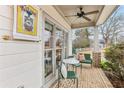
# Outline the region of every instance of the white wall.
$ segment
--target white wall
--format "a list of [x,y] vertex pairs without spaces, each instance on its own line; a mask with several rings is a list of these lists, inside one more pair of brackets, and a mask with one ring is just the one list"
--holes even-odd
[[[42,42],[29,42],[25,41],[9,40],[2,40],[2,36],[5,35],[7,35],[12,36],[13,26],[13,19],[14,11],[13,6],[0,6],[0,87],[17,87],[21,86],[28,87],[41,87],[43,83],[43,76],[44,78],[43,71],[43,50],[43,40],[40,41]],[[62,21],[62,24],[66,29],[70,29],[66,22],[57,14],[57,20]],[[52,18],[57,13],[53,14],[51,11],[52,15],[51,14]],[[53,10],[53,8],[50,8],[50,5],[49,8],[49,9]],[[42,33],[42,26],[40,29]],[[41,40],[43,37],[42,36],[41,34]],[[42,24],[41,22],[40,27]],[[61,22],[59,22],[60,23],[61,25]],[[48,11],[47,9],[46,11]],[[42,23],[42,20],[41,21]]]
[[28,87],[41,87],[42,83],[41,74],[42,76],[41,69],[42,71],[41,64],[41,59],[42,53],[41,55],[42,50],[40,45],[42,44],[34,42],[18,41],[5,41],[1,39],[2,36],[5,35],[12,35],[13,25],[13,6],[0,6],[0,83],[0,87],[17,87],[21,86]]
[[17,87],[21,85],[24,85],[24,87],[40,87],[42,82],[41,81],[41,68],[40,55],[41,55],[39,51],[40,48],[38,43],[16,42],[10,41],[8,42],[0,42],[0,87]]

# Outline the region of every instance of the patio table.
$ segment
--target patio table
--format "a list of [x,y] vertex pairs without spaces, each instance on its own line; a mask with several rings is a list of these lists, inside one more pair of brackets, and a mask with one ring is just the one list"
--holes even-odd
[[[76,66],[74,65],[79,64],[79,61],[76,58],[68,58],[68,59],[65,59],[63,60],[63,63],[67,64],[67,70],[68,70],[68,65],[72,65],[74,67],[75,66],[76,70],[77,70]],[[77,71],[76,72],[77,72]]]
[[75,65],[73,64],[78,64],[80,62],[75,58],[67,58],[69,59],[65,59],[62,61],[66,64],[70,64]]

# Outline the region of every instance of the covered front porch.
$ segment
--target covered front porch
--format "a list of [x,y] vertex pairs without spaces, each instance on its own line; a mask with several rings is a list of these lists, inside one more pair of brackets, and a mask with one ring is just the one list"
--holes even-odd
[[[64,6],[58,5],[37,5],[35,6],[31,5],[21,6],[0,6],[1,11],[0,16],[1,20],[0,21],[0,31],[1,29],[0,36],[0,59],[2,59],[0,67],[0,73],[2,77],[0,77],[0,87],[17,87],[21,88],[26,87],[39,87],[43,88],[45,87],[58,88],[58,66],[63,60],[68,58],[68,57],[73,55],[72,50],[72,35],[73,37],[72,30],[77,29],[89,27],[95,27],[94,34],[94,43],[92,53],[93,54],[92,59],[94,56],[99,56],[98,37],[99,32],[98,31],[97,26],[103,24],[114,11],[119,6],[115,5],[62,5]],[[97,59],[93,61],[93,68],[88,64],[82,64],[82,69],[79,67],[77,67],[78,82],[78,88],[108,88],[113,87],[112,85],[103,72],[101,68],[99,68],[99,61]],[[37,22],[36,20],[37,25],[33,23],[35,26],[34,32],[29,29],[34,29],[29,27],[25,23],[25,29],[28,29],[28,31],[22,29],[24,28],[17,24],[17,20],[22,24],[25,18],[30,17],[32,23],[36,16]],[[74,81],[61,78],[60,81],[60,87],[63,88],[68,87],[68,88],[72,87],[76,87]],[[30,12],[27,8],[31,9],[34,13]],[[71,66],[69,66],[69,70],[73,70]],[[19,17],[23,15],[27,17]],[[67,17],[71,15],[75,17]],[[23,9],[26,8],[27,10]],[[23,12],[27,11],[26,13]]]
[[[93,61],[93,67],[91,68],[89,64],[82,64],[82,70],[80,66],[79,68],[78,66],[76,74],[78,75],[78,87],[81,88],[112,88],[113,86],[106,76],[102,69],[100,67],[99,69],[100,61],[101,61],[99,57],[101,57],[101,50],[99,49],[98,40],[99,30],[98,32],[97,26],[103,24],[117,8],[119,6],[85,6],[81,5],[83,6],[54,6],[57,11],[62,15],[67,22],[69,24],[70,24],[72,30],[75,29],[79,29],[88,27],[92,27],[96,30],[93,31],[94,35],[94,44],[92,48],[88,53],[92,55]],[[98,14],[93,13],[93,15],[87,16],[91,18],[92,21],[88,21],[89,19],[82,20],[82,18],[77,19],[74,17],[73,16],[75,16],[73,12],[74,12],[73,10],[77,7],[83,7],[84,11],[88,11],[97,10],[98,8],[99,12]],[[76,84],[72,78],[72,80],[68,79],[66,79],[60,78],[59,88],[76,88]],[[58,88],[58,80],[57,80],[49,87],[54,88]],[[72,40],[71,36],[73,37],[73,35],[70,31],[70,35],[71,33],[69,44],[73,43],[72,42]],[[69,50],[72,50],[72,45],[69,45]],[[67,56],[69,56],[73,55],[73,53],[69,51],[71,53]],[[71,68],[70,66],[69,70],[73,70],[72,66]],[[69,15],[70,15],[72,16],[68,16]]]

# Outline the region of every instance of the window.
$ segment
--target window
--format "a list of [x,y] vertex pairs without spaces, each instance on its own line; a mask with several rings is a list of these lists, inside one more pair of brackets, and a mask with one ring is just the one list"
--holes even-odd
[[63,31],[59,30],[61,29],[55,28],[57,29],[56,34],[56,48],[62,48],[63,42]]
[[44,39],[45,43],[45,50],[44,54],[45,60],[44,59],[45,65],[45,77],[46,77],[53,73],[53,60],[52,62],[53,56],[53,25],[49,23],[46,21],[45,24]]
[[64,32],[64,58],[68,57],[67,56],[67,48],[68,36],[67,32]]
[[57,28],[56,29],[56,66],[57,68],[59,64],[62,60],[62,56],[63,46],[63,37],[64,39],[63,35],[63,31],[61,29]]
[[49,48],[47,49],[52,48],[53,44],[52,46],[53,42],[53,25],[52,25],[47,22],[45,22],[45,30],[44,34],[45,46],[46,49]]
[[62,49],[56,49],[56,64],[58,65],[60,62],[62,58]]
[[52,50],[45,50],[45,77],[46,77],[53,72],[52,59]]

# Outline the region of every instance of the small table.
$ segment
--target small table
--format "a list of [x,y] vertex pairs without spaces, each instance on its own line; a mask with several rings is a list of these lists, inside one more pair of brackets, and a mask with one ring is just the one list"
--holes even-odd
[[[75,65],[80,63],[79,62],[76,58],[67,58],[69,59],[64,59],[63,61],[66,65],[67,63],[67,71],[68,69],[68,65],[72,65],[76,67]],[[76,69],[77,71],[77,68]]]
[[67,58],[69,59],[65,59],[62,61],[66,64],[70,64],[75,65],[73,64],[78,64],[79,62],[77,59],[73,58]]

